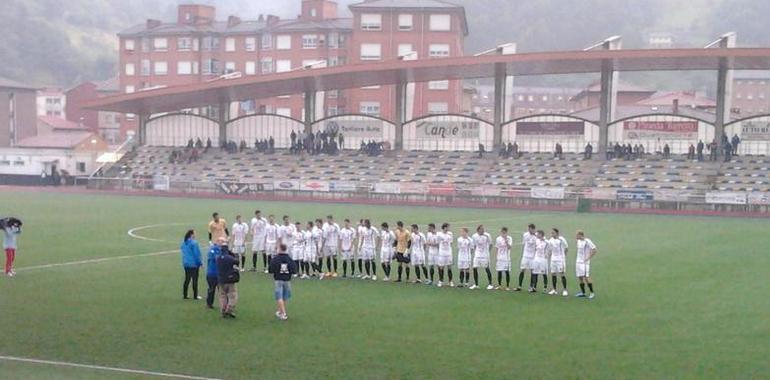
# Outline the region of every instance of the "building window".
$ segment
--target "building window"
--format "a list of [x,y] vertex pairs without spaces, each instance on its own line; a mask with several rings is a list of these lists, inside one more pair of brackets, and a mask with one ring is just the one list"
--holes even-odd
[[518,101],[523,102],[525,99],[526,98],[522,95],[518,95],[518,98],[517,96]]
[[753,100],[753,94],[748,94],[747,96],[747,100]]
[[361,102],[360,105],[360,113],[362,114],[374,116],[380,116],[381,109],[380,107],[380,103],[378,102]]
[[381,14],[361,14],[360,19],[361,26],[361,30],[372,31],[378,31],[382,30],[382,18]]
[[225,39],[225,51],[228,52],[234,52],[236,49],[236,42],[235,38],[229,37]]
[[447,114],[448,112],[448,103],[442,102],[432,102],[428,103],[428,113],[431,114]]
[[449,50],[450,48],[448,44],[431,44],[429,47],[429,56],[432,58],[440,58],[449,57],[450,53]]
[[245,51],[251,52],[256,51],[256,38],[254,37],[246,37],[244,40],[244,47]]
[[534,97],[533,95],[529,95],[528,98],[528,102],[534,102]]
[[318,44],[318,36],[314,34],[308,34],[302,36],[302,45],[303,49],[313,49],[317,48]]
[[402,14],[398,16],[398,29],[401,31],[411,31],[413,28],[413,15],[411,14]]
[[278,73],[291,71],[292,67],[291,66],[291,60],[277,60],[276,63],[276,72]]
[[150,50],[150,43],[151,43],[150,39],[146,38],[142,38],[141,43],[141,48],[142,52],[149,52]]
[[83,173],[85,173],[86,169],[86,163],[84,162],[77,162],[77,168],[78,172]]
[[451,31],[451,16],[446,14],[433,14],[435,15],[430,15],[429,26],[430,31]]
[[154,63],[153,70],[155,75],[166,75],[168,72],[168,67],[167,62],[163,61],[157,61],[155,62]]
[[361,45],[361,53],[360,58],[362,61],[369,60],[381,60],[381,44],[369,44],[365,43]]
[[542,97],[542,101],[545,102],[549,101],[548,100],[548,96],[547,95],[543,95]]
[[133,39],[128,39],[124,41],[124,50],[132,52],[135,50],[135,40]]
[[167,51],[168,47],[168,40],[165,38],[154,38],[153,41],[153,47],[154,51]]
[[765,99],[765,93],[759,93],[758,96],[759,99]]
[[248,61],[246,62],[245,63],[245,74],[248,75],[256,75],[256,62],[252,61]]
[[279,107],[275,109],[275,114],[282,116],[291,117],[291,108],[283,107]]
[[736,96],[737,99],[742,99],[743,97],[741,93],[737,93]]
[[334,99],[338,98],[339,94],[339,90],[333,90],[326,92],[327,97],[330,99]]
[[204,37],[202,43],[204,52],[205,51],[214,51],[219,50],[219,39],[220,38],[216,37],[206,36],[208,37]]
[[442,81],[432,81],[428,82],[428,88],[431,90],[448,90],[449,88],[449,82],[448,80],[444,80]]
[[177,63],[177,74],[180,75],[191,75],[193,70],[192,66],[192,62],[188,61],[180,61],[178,62]]
[[213,59],[207,59],[203,61],[202,73],[205,75],[213,74],[217,74],[218,72],[219,63],[217,60]]
[[135,65],[132,63],[127,63],[125,66],[125,75],[130,76],[136,75],[135,74]]
[[361,87],[361,90],[378,90],[382,87],[379,85],[372,85],[374,86],[369,86]]
[[236,63],[231,61],[227,62],[225,62],[225,72],[223,73],[227,74],[231,73],[236,72]]
[[264,74],[271,73],[274,71],[273,66],[273,62],[272,58],[268,57],[269,58],[263,58],[261,61],[261,72]]
[[291,35],[280,35],[276,36],[276,49],[281,50],[290,50],[292,45],[291,42]]
[[339,42],[340,36],[338,32],[332,32],[328,34],[327,41],[327,46],[332,49],[335,49],[339,47]]
[[399,44],[398,47],[397,55],[400,57],[406,56],[414,51],[413,45],[411,44]]
[[180,51],[188,51],[192,50],[193,46],[192,38],[188,37],[181,37],[177,39],[177,50]]
[[339,114],[338,108],[333,106],[331,106],[327,108],[326,116],[328,117],[335,116]]
[[151,61],[147,59],[143,59],[142,61],[141,59],[141,75],[144,76],[149,76],[151,73]]
[[126,85],[125,88],[125,93],[127,94],[134,93],[135,91],[135,87],[132,85]]
[[272,49],[273,43],[273,38],[271,34],[263,34],[261,37],[261,49],[264,50],[268,50]]

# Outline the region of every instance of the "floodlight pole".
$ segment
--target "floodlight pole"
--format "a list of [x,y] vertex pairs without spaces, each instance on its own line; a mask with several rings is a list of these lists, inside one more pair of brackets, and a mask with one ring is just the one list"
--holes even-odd
[[[614,70],[614,64],[612,60],[604,59],[601,65],[600,93],[599,118],[599,141],[596,150],[598,159],[606,159],[606,154],[608,143],[609,124],[614,120],[617,96],[617,90],[618,72]],[[616,50],[620,49],[622,40],[619,36],[613,36],[598,44],[590,47],[584,50],[591,50],[600,46],[603,50]]]
[[312,133],[312,126],[315,118],[316,92],[312,91],[306,91],[304,94],[304,129],[306,134]]
[[229,102],[221,102],[218,106],[218,117],[219,135],[220,147],[225,146],[228,141],[227,130],[227,122],[229,118]]
[[146,144],[146,134],[147,122],[149,118],[147,113],[139,113],[138,115],[137,113],[138,123],[137,139],[139,145],[142,146]]
[[494,151],[498,151],[502,143],[502,126],[505,113],[506,104],[505,103],[506,93],[505,95],[507,76],[506,74],[507,70],[505,63],[496,63],[495,66],[494,89],[494,109],[493,142]]
[[[719,65],[717,73],[716,115],[715,124],[715,137],[717,144],[717,154],[722,157],[724,126],[726,121],[729,120],[731,113],[731,99],[732,93],[733,71],[729,69],[728,59],[722,56],[719,60]],[[731,48],[735,47],[736,43],[736,33],[732,32],[721,36],[719,40],[712,44],[709,44],[706,48],[717,46],[722,49]]]
[[407,82],[401,82],[395,85],[395,99],[394,116],[393,118],[395,126],[395,150],[403,150],[403,128],[405,120],[406,100]]

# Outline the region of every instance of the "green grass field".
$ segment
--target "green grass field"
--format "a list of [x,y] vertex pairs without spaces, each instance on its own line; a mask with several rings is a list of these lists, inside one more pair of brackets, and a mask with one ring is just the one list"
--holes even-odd
[[[532,378],[767,378],[770,367],[770,299],[765,279],[770,265],[769,220],[530,212],[499,210],[280,203],[11,192],[4,192],[1,214],[21,216],[25,223],[17,261],[18,276],[0,279],[0,355],[230,379],[245,378],[487,379]],[[238,320],[224,320],[201,301],[181,300],[182,271],[178,252],[43,268],[37,266],[176,250],[187,225],[199,230],[201,237],[211,212],[217,210],[231,222],[236,213],[251,214],[255,208],[304,221],[331,213],[339,219],[367,217],[376,222],[402,220],[409,223],[453,222],[453,230],[482,223],[495,232],[505,224],[517,235],[531,221],[542,227],[560,226],[574,248],[574,231],[583,228],[600,248],[591,268],[598,297],[592,300],[496,291],[456,289],[355,280],[295,281],[288,323],[275,320],[271,282],[265,274],[245,273],[239,287]],[[106,371],[0,360],[0,378],[94,379],[143,377]],[[141,230],[140,235],[163,241],[138,240],[127,235],[129,228],[159,224],[163,226]],[[572,293],[576,289],[573,248],[568,259]]]

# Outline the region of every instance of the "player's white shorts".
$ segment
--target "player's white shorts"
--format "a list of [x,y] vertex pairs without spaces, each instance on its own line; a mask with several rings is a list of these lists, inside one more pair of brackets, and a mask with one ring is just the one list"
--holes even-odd
[[428,266],[432,266],[437,265],[438,259],[438,252],[432,253],[429,251],[427,257],[427,264]]
[[394,254],[393,250],[387,249],[384,249],[380,250],[380,263],[389,263],[393,260]]
[[338,251],[338,247],[336,246],[324,246],[323,251],[323,257],[332,257],[336,256]]
[[265,242],[265,253],[269,255],[275,255],[277,252],[277,247],[276,243]]
[[496,263],[495,267],[496,271],[510,271],[511,267],[511,261],[509,260],[497,260]]
[[564,260],[551,260],[550,265],[550,272],[551,274],[564,273],[566,272],[566,264]]
[[470,259],[462,259],[458,258],[458,262],[457,263],[458,269],[465,270],[467,270],[471,268],[471,264],[472,264]]
[[252,242],[252,251],[257,252],[261,252],[265,251],[265,237],[255,237],[253,241]]
[[473,268],[489,268],[489,257],[487,256],[476,255],[473,259]]
[[544,258],[535,258],[532,262],[532,273],[535,274],[547,274],[548,272],[548,263],[546,259]]
[[235,254],[237,254],[241,255],[245,253],[245,245],[241,244],[242,245],[235,245],[235,244],[231,247],[231,251]]
[[523,256],[521,260],[520,267],[521,270],[532,270],[533,268],[534,262],[533,264],[534,258]]
[[576,262],[576,269],[575,267],[577,277],[590,277],[590,262],[586,263],[580,262]]
[[447,254],[441,254],[436,257],[436,261],[435,265],[440,266],[444,266],[444,267],[448,266],[452,266],[453,262],[453,257],[451,253]]
[[304,252],[304,261],[309,263],[313,263],[317,261],[317,259],[318,259],[316,250],[310,250],[306,249]]
[[292,260],[297,261],[303,260],[304,256],[304,247],[294,247],[291,252],[291,256]]
[[421,265],[425,265],[425,253],[422,251],[414,251],[410,254],[411,264],[414,266]]
[[374,258],[374,248],[372,247],[362,247],[360,251],[359,252],[359,258],[363,260],[373,260]]
[[353,251],[352,249],[348,249],[348,250],[343,249],[342,251],[341,249],[341,258],[344,260],[353,260],[355,256]]

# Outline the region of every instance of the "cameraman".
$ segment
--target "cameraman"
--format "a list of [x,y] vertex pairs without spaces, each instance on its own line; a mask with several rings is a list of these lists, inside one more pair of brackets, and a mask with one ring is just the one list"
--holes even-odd
[[5,225],[3,229],[4,235],[3,247],[6,254],[5,272],[7,276],[12,277],[16,274],[13,270],[13,264],[15,259],[17,247],[17,238],[21,231],[21,226],[22,224],[20,220],[13,218],[9,218],[5,220]]

